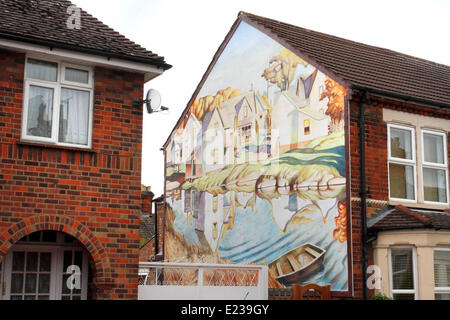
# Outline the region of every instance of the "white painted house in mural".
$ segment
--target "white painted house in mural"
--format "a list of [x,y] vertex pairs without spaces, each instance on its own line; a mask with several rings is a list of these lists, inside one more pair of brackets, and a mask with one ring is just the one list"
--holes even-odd
[[194,114],[190,114],[184,128],[182,138],[182,159],[183,163],[188,163],[189,159],[192,155],[195,149],[201,142],[201,131],[202,127],[200,123]]
[[225,143],[224,134],[224,125],[219,107],[215,107],[212,111],[205,116],[202,123],[202,133],[203,137],[202,150],[202,171],[206,173],[223,168],[225,163],[224,152]]
[[[320,104],[316,101],[312,101],[308,98],[303,98],[292,93],[292,91],[282,91],[279,95],[275,102],[272,114],[272,148],[275,154],[280,154],[292,149],[297,148],[309,141],[329,134],[329,126],[331,121],[330,117],[321,112]],[[304,93],[304,91],[299,92]]]

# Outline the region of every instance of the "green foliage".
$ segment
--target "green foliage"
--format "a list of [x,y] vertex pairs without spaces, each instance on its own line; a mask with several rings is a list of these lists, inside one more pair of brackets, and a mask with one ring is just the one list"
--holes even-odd
[[372,296],[371,300],[391,300],[393,299],[389,297],[380,292],[381,293],[378,293],[373,296]]

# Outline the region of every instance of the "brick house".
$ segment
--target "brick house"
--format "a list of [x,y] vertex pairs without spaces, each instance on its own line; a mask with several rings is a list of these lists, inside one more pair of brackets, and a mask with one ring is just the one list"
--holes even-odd
[[[450,282],[449,157],[448,150],[450,123],[450,67],[392,51],[301,28],[293,25],[240,11],[236,21],[222,43],[183,113],[164,146],[166,160],[164,258],[169,261],[205,261],[219,263],[255,263],[269,265],[269,288],[288,288],[293,284],[315,283],[321,285],[331,285],[332,298],[359,299],[368,298],[376,292],[400,299],[449,299]],[[265,133],[266,143],[273,146],[267,160],[225,163],[220,168],[197,179],[186,179],[188,163],[173,163],[172,151],[191,113],[202,123],[218,110],[223,118],[242,105],[236,97],[250,89],[269,105],[266,122],[270,131]],[[260,152],[258,145],[241,146],[237,131],[232,145],[225,140],[212,147],[204,143],[193,147],[204,148],[201,166],[215,156],[210,151],[222,146],[226,154],[230,145],[234,146],[234,154],[252,160],[252,153]],[[192,204],[198,211],[184,217],[182,197],[173,196],[189,189],[200,194],[198,203]],[[284,126],[281,118],[274,122],[278,100],[281,96],[292,97]],[[381,273],[381,287],[374,291],[366,286],[367,280],[372,281],[373,270],[365,271],[372,264],[378,265],[377,274]],[[321,133],[320,137],[308,137],[314,129],[313,119],[329,120],[328,132]],[[255,119],[242,119],[250,124]],[[228,135],[212,132],[217,137]]]
[[157,261],[162,260],[163,232],[162,233],[164,215],[163,196],[153,199],[154,195],[150,190],[150,188],[142,186],[141,196],[142,202],[142,206],[140,218],[140,246],[139,261],[147,262],[150,261]]
[[0,231],[1,299],[137,299],[141,189],[142,108],[132,106],[132,101],[143,100],[143,84],[158,76],[171,67],[159,56],[134,43],[67,1],[35,1],[14,0],[0,2]]

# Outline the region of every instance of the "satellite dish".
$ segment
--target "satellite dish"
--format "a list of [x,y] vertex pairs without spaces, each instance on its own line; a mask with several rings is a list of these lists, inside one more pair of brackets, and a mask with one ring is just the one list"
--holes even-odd
[[160,111],[161,105],[161,98],[160,94],[157,90],[153,89],[149,89],[147,92],[146,96],[146,100],[145,100],[148,113],[151,113]]

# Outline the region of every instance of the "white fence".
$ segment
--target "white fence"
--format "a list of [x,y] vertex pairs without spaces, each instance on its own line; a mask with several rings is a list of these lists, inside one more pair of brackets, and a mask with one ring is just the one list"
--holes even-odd
[[268,266],[254,265],[203,264],[143,262],[140,262],[139,267],[139,275],[138,300],[268,300]]

